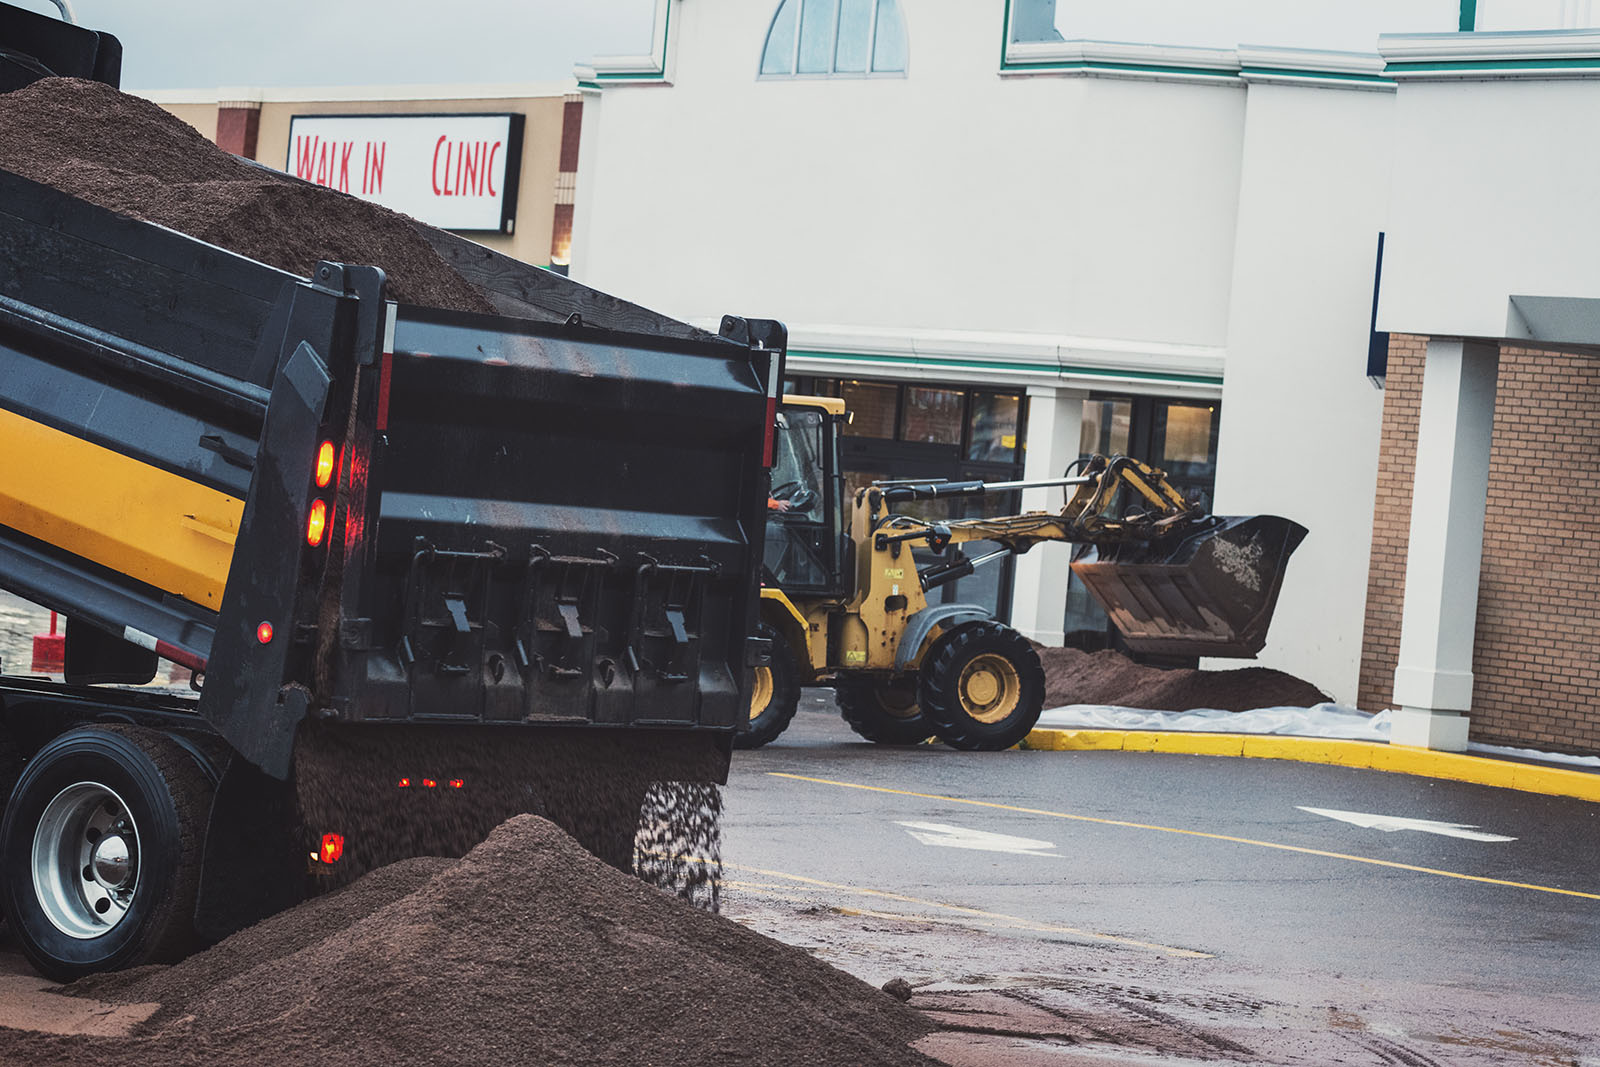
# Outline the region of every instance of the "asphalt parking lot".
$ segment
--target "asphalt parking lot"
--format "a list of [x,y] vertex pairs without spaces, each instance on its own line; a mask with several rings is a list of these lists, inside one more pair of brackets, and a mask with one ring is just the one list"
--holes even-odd
[[[935,745],[895,751],[862,743],[836,718],[827,691],[808,691],[792,729],[767,748],[737,755],[726,797],[725,834],[729,913],[812,949],[873,981],[899,975],[929,990],[986,985],[1049,989],[1104,973],[1160,999],[1256,997],[1324,1042],[1387,1029],[1410,1035],[1399,1062],[1467,1062],[1465,1049],[1493,1058],[1516,1045],[1556,1056],[1527,1062],[1595,1063],[1600,1049],[1600,864],[1600,804],[1372,771],[1279,761],[1115,752],[960,753]],[[1452,1054],[1441,1058],[1426,1045],[1460,1033],[1468,1019],[1484,1033],[1446,1042]]]

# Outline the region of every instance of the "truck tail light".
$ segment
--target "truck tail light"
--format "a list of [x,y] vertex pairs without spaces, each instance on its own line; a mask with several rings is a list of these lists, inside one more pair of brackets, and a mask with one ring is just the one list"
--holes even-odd
[[342,857],[344,846],[344,839],[342,835],[334,833],[327,833],[322,836],[318,857],[322,863],[329,864],[335,863]]
[[324,500],[318,499],[312,502],[307,524],[306,537],[308,544],[313,547],[320,545],[326,532],[327,518],[327,505]]
[[331,480],[335,469],[335,452],[333,442],[324,440],[319,447],[315,470],[315,483],[318,488],[327,487]]

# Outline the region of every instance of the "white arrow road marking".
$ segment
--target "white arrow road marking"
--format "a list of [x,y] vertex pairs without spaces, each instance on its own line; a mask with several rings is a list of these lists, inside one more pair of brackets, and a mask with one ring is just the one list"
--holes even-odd
[[912,836],[925,845],[970,849],[1026,855],[1059,855],[1044,851],[1056,847],[1050,842],[940,824],[917,822],[896,822],[907,829]]
[[1353,824],[1361,827],[1391,832],[1402,830],[1409,830],[1477,841],[1494,842],[1510,842],[1517,838],[1477,831],[1468,824],[1459,824],[1420,819],[1299,806],[1299,810]]

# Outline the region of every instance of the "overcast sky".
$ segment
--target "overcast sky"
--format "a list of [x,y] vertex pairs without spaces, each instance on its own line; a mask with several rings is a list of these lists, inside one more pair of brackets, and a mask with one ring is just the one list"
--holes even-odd
[[[539,81],[568,79],[574,65],[600,55],[639,54],[647,49],[655,0],[337,0],[72,0],[81,23],[117,34],[125,46],[123,86],[130,89]],[[1461,0],[1058,0],[1057,24],[1064,37],[1227,48],[1243,43],[1372,52],[1381,32],[1454,31]],[[1517,29],[1588,25],[1594,0],[1477,0],[1480,29]],[[919,0],[901,0],[914,39]],[[11,0],[34,10],[56,12],[49,0]],[[739,0],[744,3],[777,5],[777,0]]]

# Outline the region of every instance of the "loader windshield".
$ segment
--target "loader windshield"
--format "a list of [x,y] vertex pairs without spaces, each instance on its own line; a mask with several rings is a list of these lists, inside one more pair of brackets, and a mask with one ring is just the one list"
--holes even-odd
[[828,487],[826,416],[821,411],[787,406],[778,416],[778,436],[767,511],[765,564],[782,589],[823,591],[836,585],[836,569],[832,564],[839,520]]

